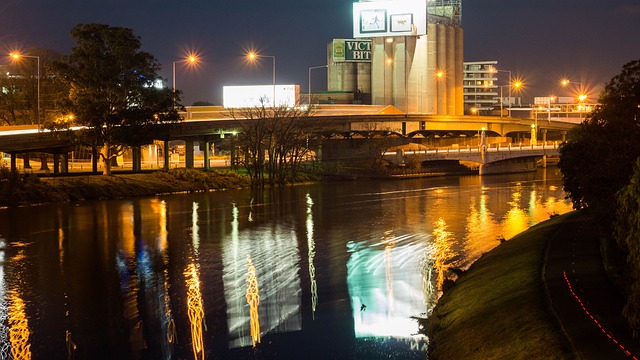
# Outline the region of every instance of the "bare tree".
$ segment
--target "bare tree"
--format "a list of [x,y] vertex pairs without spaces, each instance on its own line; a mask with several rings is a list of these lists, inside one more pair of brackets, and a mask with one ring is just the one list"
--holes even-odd
[[313,108],[296,106],[292,107],[284,105],[273,107],[267,107],[264,102],[255,107],[232,110],[230,116],[236,119],[241,119],[242,132],[238,137],[238,145],[242,155],[242,165],[247,169],[253,185],[281,185],[296,179],[300,164],[308,155],[310,151],[309,146],[315,139],[313,122],[309,119],[313,112]]

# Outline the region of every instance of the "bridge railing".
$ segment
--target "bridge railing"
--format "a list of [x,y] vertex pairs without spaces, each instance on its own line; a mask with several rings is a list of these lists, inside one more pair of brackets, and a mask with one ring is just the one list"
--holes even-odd
[[[551,142],[547,143],[543,143],[539,145],[529,144],[510,144],[506,145],[498,144],[486,144],[486,152],[504,152],[517,151],[540,150],[556,150],[560,147],[558,142]],[[414,155],[437,154],[464,153],[480,153],[483,145],[478,145],[472,146],[468,145],[466,146],[456,146],[432,148],[421,150],[408,150],[404,151],[404,155]],[[384,155],[397,155],[398,151],[386,151]]]

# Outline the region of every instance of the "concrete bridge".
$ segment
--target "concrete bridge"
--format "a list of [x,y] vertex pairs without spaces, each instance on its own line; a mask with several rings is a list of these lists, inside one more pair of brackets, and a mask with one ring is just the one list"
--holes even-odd
[[559,158],[558,143],[537,145],[512,145],[502,146],[498,144],[492,146],[484,144],[473,147],[448,147],[448,148],[404,150],[400,147],[385,153],[384,158],[390,163],[397,166],[416,161],[422,162],[431,161],[450,161],[474,163],[478,164],[479,174],[481,175],[535,171],[539,160],[542,160],[542,166],[546,167],[547,157]]
[[[524,140],[530,142],[540,136],[545,140],[564,141],[564,134],[576,124],[554,121],[534,122],[536,120],[504,117],[466,116],[443,116],[424,114],[406,114],[391,106],[341,105],[319,106],[312,116],[301,120],[317,133],[322,134],[324,141],[323,148],[330,148],[329,143],[338,139],[348,140],[360,137],[386,136],[404,139],[400,142],[419,142],[437,146],[449,146],[458,144],[462,147],[481,132],[488,137],[499,137],[505,142],[519,143]],[[243,122],[252,120],[232,117],[229,110],[219,107],[188,107],[183,116],[185,120],[168,128],[162,135],[165,169],[169,166],[169,141],[183,141],[185,145],[185,167],[194,167],[194,144],[200,144],[200,149],[204,149],[204,166],[208,169],[210,144],[219,142],[228,137],[241,131]],[[11,168],[15,169],[17,156],[21,153],[27,162],[29,153],[43,153],[52,154],[54,159],[54,173],[68,171],[68,163],[69,153],[75,148],[67,133],[61,132],[37,131],[35,126],[8,129],[0,127],[0,151],[11,154]]]

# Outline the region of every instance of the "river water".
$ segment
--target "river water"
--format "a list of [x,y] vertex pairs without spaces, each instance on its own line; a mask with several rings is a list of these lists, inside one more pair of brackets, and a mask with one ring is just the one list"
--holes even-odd
[[556,213],[561,214],[572,208],[563,195],[559,171],[553,167],[530,174],[450,177],[408,180],[351,182],[303,185],[255,194],[247,190],[174,195],[118,200],[83,202],[0,210],[0,359],[424,359],[428,343],[414,317],[425,317],[434,304],[445,266],[465,268],[480,255],[499,244],[498,237],[509,238]]

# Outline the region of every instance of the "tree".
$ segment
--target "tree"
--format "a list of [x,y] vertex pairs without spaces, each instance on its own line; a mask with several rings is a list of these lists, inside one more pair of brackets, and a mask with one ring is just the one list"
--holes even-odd
[[618,193],[617,200],[616,217],[614,229],[614,235],[620,248],[622,253],[626,256],[626,269],[625,274],[627,274],[629,286],[626,290],[626,304],[624,308],[623,313],[636,337],[640,336],[640,219],[640,160],[636,164],[634,173],[629,184]]
[[268,182],[271,186],[284,184],[288,181],[296,180],[300,163],[306,158],[310,151],[310,145],[315,143],[314,127],[308,119],[314,111],[313,107],[288,106],[284,105],[273,107],[268,107],[263,103],[253,108],[246,108],[230,112],[233,118],[241,119],[242,132],[238,136],[238,141],[237,145],[243,156],[242,163],[248,172],[253,185],[262,186]]
[[73,114],[75,123],[87,127],[77,132],[77,141],[94,149],[94,154],[99,153],[104,165],[104,174],[111,175],[111,160],[121,154],[127,146],[138,146],[151,143],[162,127],[155,126],[181,120],[178,111],[183,109],[179,102],[179,93],[164,87],[158,88],[160,64],[151,54],[140,50],[141,46],[140,38],[134,35],[131,29],[98,24],[80,24],[71,29],[71,37],[76,40],[76,45],[64,62],[55,63],[55,69],[70,85],[69,97],[61,105],[62,109]]
[[[17,125],[36,124],[38,117],[38,90],[40,94],[40,105],[41,125],[56,118],[58,114],[54,111],[55,105],[55,100],[59,98],[63,89],[57,77],[51,73],[49,66],[53,61],[59,61],[62,56],[54,51],[45,49],[30,49],[16,59],[12,59],[10,63],[5,66],[0,66],[1,70],[0,79],[0,123],[7,125]],[[40,69],[40,89],[38,89],[38,75],[37,62],[34,56],[39,57]]]
[[561,146],[559,166],[563,174],[563,185],[575,208],[590,207],[609,222],[613,220],[611,209],[615,206],[615,193],[629,183],[635,161],[640,155],[640,144],[637,140],[640,134],[640,59],[624,65],[620,74],[614,77],[606,86],[599,99],[599,105],[584,122],[570,131],[568,141]]

